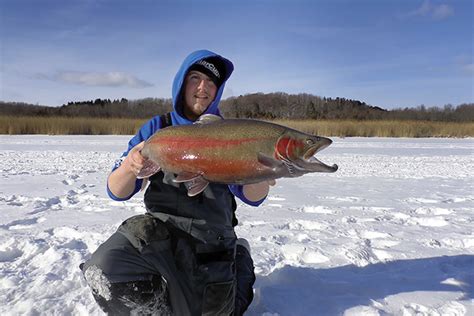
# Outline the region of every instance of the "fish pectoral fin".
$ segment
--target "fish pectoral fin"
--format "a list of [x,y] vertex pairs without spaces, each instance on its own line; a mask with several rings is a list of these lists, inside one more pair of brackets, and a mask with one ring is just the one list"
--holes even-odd
[[192,197],[199,194],[200,193],[205,190],[209,183],[208,181],[201,177],[197,177],[190,181],[184,182],[184,184],[186,187],[188,191],[188,196]]
[[301,172],[300,168],[290,161],[280,156],[281,160],[270,157],[262,153],[258,153],[258,161],[263,165],[267,167],[272,169],[276,173],[282,173],[289,177],[294,177],[301,176],[305,172]]
[[149,159],[147,159],[144,163],[143,167],[142,168],[138,174],[137,177],[139,179],[147,178],[155,174],[161,170],[160,166],[151,160]]
[[304,172],[302,173],[300,169],[294,164],[290,162],[285,160],[284,163],[284,164],[288,171],[289,176],[292,177],[296,177],[300,176],[305,173]]
[[173,181],[173,182],[178,183],[191,181],[201,176],[201,174],[189,172],[183,171],[185,172],[180,172]]
[[257,160],[258,158],[258,162],[267,167],[274,170],[279,169],[282,167],[282,162],[267,155],[263,153],[259,152],[258,155]]
[[222,117],[212,114],[205,114],[201,116],[200,116],[196,122],[193,124],[206,124],[211,123],[213,122],[222,120]]

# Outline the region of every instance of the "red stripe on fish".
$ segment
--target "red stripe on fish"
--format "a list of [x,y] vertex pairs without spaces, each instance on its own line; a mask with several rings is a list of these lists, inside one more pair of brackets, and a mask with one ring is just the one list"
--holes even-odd
[[241,159],[239,160],[228,160],[224,162],[218,159],[212,159],[200,157],[196,157],[196,159],[186,160],[188,159],[176,159],[176,157],[171,157],[171,155],[164,155],[162,157],[167,165],[173,170],[182,170],[184,169],[191,173],[202,174],[206,179],[206,176],[216,181],[225,181],[238,175],[245,177],[255,174],[261,166],[257,161]]

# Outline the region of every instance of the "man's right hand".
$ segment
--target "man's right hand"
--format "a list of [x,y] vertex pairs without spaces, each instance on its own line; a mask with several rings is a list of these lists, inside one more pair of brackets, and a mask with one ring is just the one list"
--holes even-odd
[[108,187],[112,194],[119,198],[127,198],[134,192],[138,174],[143,167],[143,165],[146,160],[140,153],[141,149],[144,147],[144,142],[142,142],[137,145],[131,149],[126,157],[123,161],[119,168],[115,169],[108,177]]
[[131,149],[128,154],[124,160],[122,164],[122,167],[129,172],[133,173],[136,177],[139,173],[143,167],[144,163],[146,160],[141,154],[141,149],[143,149],[144,145],[145,142],[143,141]]

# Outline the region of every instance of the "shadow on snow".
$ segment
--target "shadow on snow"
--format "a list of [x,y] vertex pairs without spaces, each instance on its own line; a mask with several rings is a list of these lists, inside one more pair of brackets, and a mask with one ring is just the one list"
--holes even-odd
[[460,255],[408,260],[402,260],[373,264],[362,267],[351,265],[322,269],[287,266],[277,270],[266,276],[258,276],[255,286],[257,293],[254,301],[248,311],[248,315],[260,315],[265,312],[287,315],[337,315],[352,307],[371,304],[371,300],[379,300],[391,295],[416,291],[449,292],[458,292],[463,299],[474,299],[473,285],[474,277],[474,255]]

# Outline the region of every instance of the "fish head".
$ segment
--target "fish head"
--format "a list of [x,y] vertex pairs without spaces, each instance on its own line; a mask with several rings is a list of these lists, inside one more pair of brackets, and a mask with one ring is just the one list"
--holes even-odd
[[298,174],[298,175],[311,172],[334,172],[339,168],[335,164],[331,166],[325,164],[313,156],[316,155],[315,154],[329,146],[332,142],[332,140],[328,138],[320,136],[306,134],[297,131],[289,130],[282,135],[278,140],[275,147],[275,158],[285,163],[291,173]]

